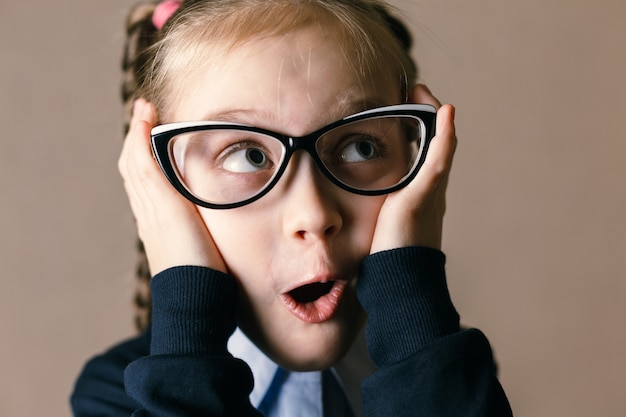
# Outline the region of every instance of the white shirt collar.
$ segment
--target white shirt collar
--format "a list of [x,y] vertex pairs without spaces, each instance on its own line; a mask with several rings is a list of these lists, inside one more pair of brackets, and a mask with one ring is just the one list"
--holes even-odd
[[[280,392],[275,405],[269,416],[286,416],[295,417],[300,416],[323,417],[321,371],[314,372],[289,372]],[[254,378],[254,388],[250,395],[250,400],[253,406],[258,407],[265,396],[279,366],[266,356],[244,335],[242,331],[238,328],[228,341],[228,349],[232,355],[245,361],[251,368]]]
[[[322,390],[322,372],[317,371],[313,372],[290,372],[279,396],[275,412],[269,415],[296,417],[301,416],[311,417],[316,416],[323,417]],[[253,406],[258,407],[265,396],[279,366],[263,353],[237,328],[228,343],[228,350],[232,355],[245,361],[251,368],[254,378],[254,387],[250,395],[250,400]],[[341,384],[345,384],[345,391],[358,416],[360,413],[360,400],[359,395],[360,381],[375,369],[366,351],[363,334],[361,335],[344,360],[338,365],[337,370],[334,374]],[[341,375],[341,379],[336,375]]]
[[245,361],[251,369],[254,377],[254,387],[250,397],[251,402],[256,408],[260,404],[271,383],[278,366],[260,351],[243,333],[238,327],[235,332],[228,341],[228,350],[232,355]]

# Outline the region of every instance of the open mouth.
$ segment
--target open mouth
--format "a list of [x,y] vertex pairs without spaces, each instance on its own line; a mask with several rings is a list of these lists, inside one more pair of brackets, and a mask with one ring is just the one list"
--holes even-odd
[[321,297],[329,293],[334,285],[335,281],[330,281],[322,284],[321,282],[315,283],[307,284],[297,288],[289,292],[289,294],[296,302],[301,303],[307,303],[315,301]]
[[282,295],[282,298],[289,311],[301,320],[311,323],[318,323],[323,322],[329,319],[335,314],[340,302],[347,283],[346,281],[336,280],[335,281],[317,282],[306,284],[296,288]]

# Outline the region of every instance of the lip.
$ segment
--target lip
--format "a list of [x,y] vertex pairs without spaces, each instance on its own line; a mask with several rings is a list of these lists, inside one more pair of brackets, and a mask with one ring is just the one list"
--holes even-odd
[[[308,323],[322,323],[332,318],[338,309],[340,303],[348,283],[345,279],[340,279],[336,277],[318,277],[310,281],[303,283],[282,294],[281,298],[288,310],[299,319]],[[293,297],[298,290],[302,291],[303,287],[315,285],[320,287],[325,284],[332,284],[328,292],[310,301],[300,301]]]

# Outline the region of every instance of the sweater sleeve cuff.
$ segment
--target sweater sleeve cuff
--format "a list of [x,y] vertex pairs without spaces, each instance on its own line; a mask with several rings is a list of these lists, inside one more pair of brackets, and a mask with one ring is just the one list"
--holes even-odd
[[168,269],[156,275],[151,281],[152,299],[153,304],[151,354],[228,355],[226,344],[236,327],[236,285],[232,277],[215,270],[193,266],[182,266]]
[[368,256],[363,262],[357,286],[357,295],[368,315],[366,334],[368,349],[375,364],[380,367],[406,359],[434,340],[459,330],[459,317],[451,301],[445,278],[445,256],[441,251],[423,247],[408,247],[381,252]]

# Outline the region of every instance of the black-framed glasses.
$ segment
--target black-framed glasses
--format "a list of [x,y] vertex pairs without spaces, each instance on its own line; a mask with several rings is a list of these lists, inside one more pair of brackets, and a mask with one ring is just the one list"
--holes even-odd
[[424,161],[430,140],[434,136],[436,113],[434,106],[418,104],[402,104],[368,110],[344,118],[305,136],[293,137],[261,128],[236,123],[211,121],[174,123],[161,125],[152,129],[151,141],[154,154],[165,176],[180,193],[197,205],[215,209],[227,209],[246,205],[262,197],[278,182],[286,168],[292,155],[299,150],[308,152],[322,173],[333,183],[350,192],[362,195],[382,195],[402,188],[414,178]]

